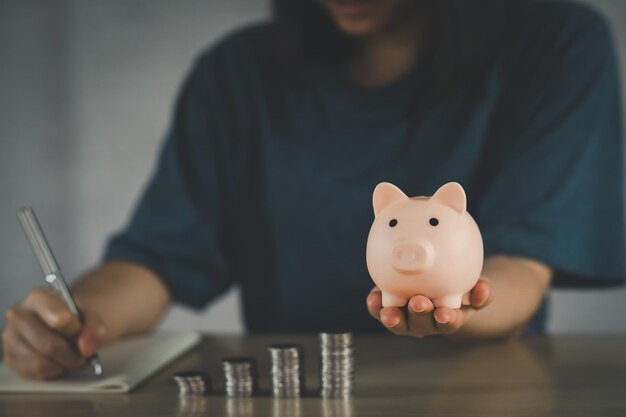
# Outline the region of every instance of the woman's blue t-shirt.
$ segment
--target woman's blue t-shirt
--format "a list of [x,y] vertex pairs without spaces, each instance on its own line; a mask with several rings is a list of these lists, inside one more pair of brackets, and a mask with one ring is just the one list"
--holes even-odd
[[[374,216],[370,200],[376,183],[389,180],[410,195],[431,195],[443,182],[458,181],[466,188],[469,209],[483,232],[486,255],[501,254],[527,257],[547,264],[555,270],[554,284],[575,286],[616,284],[625,280],[621,108],[615,58],[608,27],[603,19],[585,6],[562,2],[540,2],[533,6],[527,23],[516,37],[516,41],[488,75],[483,97],[470,99],[459,94],[416,115],[407,111],[415,99],[421,65],[385,87],[363,88],[332,71],[318,71],[313,81],[298,87],[279,86],[263,69],[271,46],[268,23],[245,29],[227,38],[199,57],[179,95],[170,132],[163,146],[158,166],[126,229],[110,240],[104,259],[133,261],[151,269],[163,279],[175,300],[196,307],[204,306],[232,285],[240,286],[246,325],[249,330],[316,330],[333,326],[372,331],[382,327],[368,315],[364,299],[373,285],[365,265],[365,241]],[[541,331],[545,317],[538,313],[528,328]]]

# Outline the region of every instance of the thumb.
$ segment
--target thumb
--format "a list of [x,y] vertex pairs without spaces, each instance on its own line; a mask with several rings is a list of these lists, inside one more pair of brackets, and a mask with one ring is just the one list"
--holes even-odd
[[492,302],[494,293],[493,289],[493,285],[490,280],[489,280],[482,275],[478,282],[470,292],[470,305],[475,308],[478,309],[485,307]]
[[78,347],[81,354],[86,357],[90,356],[96,352],[106,341],[107,330],[105,324],[98,315],[88,310],[85,310],[81,312],[83,316],[83,325],[79,334],[77,342]]

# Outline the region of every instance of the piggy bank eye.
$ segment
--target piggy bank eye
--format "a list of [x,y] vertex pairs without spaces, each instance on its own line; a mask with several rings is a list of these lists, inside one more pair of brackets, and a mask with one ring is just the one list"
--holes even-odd
[[430,225],[433,226],[437,226],[439,224],[439,220],[436,218],[431,218],[429,221]]
[[390,228],[391,227],[395,227],[397,225],[398,221],[396,219],[392,219],[389,223]]

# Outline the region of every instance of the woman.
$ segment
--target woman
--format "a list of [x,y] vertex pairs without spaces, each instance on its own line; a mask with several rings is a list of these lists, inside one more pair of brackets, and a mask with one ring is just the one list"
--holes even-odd
[[[106,341],[151,328],[173,299],[200,308],[234,284],[241,286],[246,325],[249,330],[308,331],[337,326],[363,331],[382,328],[417,337],[436,334],[463,340],[492,340],[542,330],[545,318],[541,307],[548,285],[596,285],[617,283],[625,279],[624,254],[620,109],[614,56],[606,23],[584,6],[560,2],[435,0],[275,0],[275,21],[240,30],[200,56],[182,89],[171,128],[156,171],[127,229],[110,240],[103,264],[84,276],[75,287],[75,296],[87,319],[82,327],[49,290],[36,290],[8,312],[4,339],[5,360],[20,376],[51,379],[76,366]],[[429,195],[442,183],[453,180],[464,184],[472,213],[482,230],[485,246],[484,278],[475,286],[462,309],[434,308],[430,299],[416,294],[405,308],[381,308],[380,292],[371,288],[364,260],[366,235],[372,220],[371,192],[382,180],[394,182],[411,195]],[[78,337],[79,354],[69,344]]]

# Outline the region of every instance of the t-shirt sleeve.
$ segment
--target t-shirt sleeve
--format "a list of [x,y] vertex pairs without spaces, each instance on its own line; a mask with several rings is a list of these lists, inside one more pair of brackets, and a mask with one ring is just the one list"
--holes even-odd
[[220,113],[215,95],[218,83],[210,56],[197,61],[180,92],[176,105],[172,125],[162,147],[156,170],[143,193],[126,228],[111,238],[105,250],[104,259],[129,261],[146,267],[154,272],[164,281],[174,300],[195,307],[201,307],[227,289],[231,283],[230,265],[224,228],[227,217],[225,184],[228,183],[224,166],[228,164],[228,155],[220,144],[222,135],[219,117]]
[[486,255],[505,254],[528,257],[549,265],[555,271],[554,286],[610,285],[624,282],[626,278],[624,232],[622,119],[617,68],[609,28],[599,15],[581,6],[571,7],[555,15],[547,5],[541,16],[533,20],[524,46],[510,62],[510,75],[494,116],[491,143],[485,159],[485,175],[481,180],[482,188],[478,194],[477,218],[483,234]]

